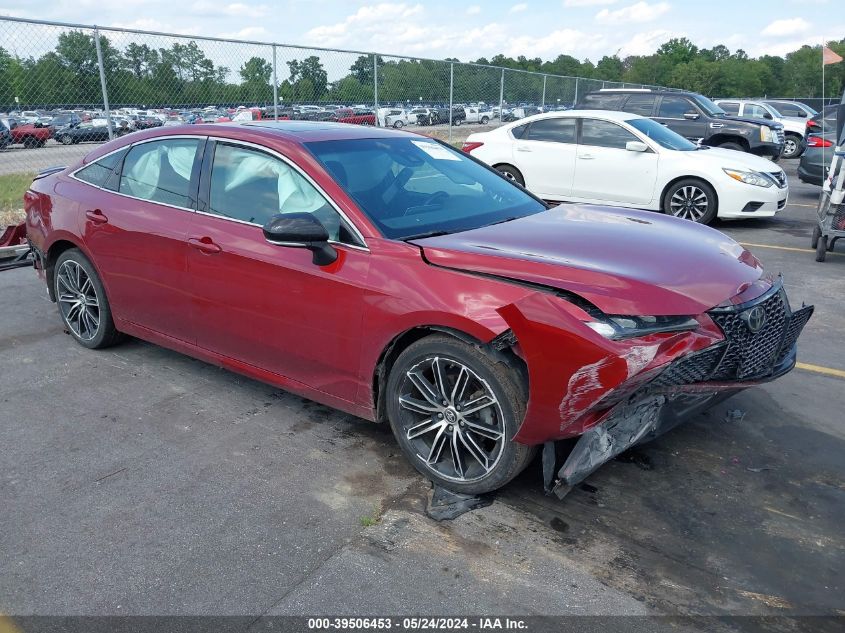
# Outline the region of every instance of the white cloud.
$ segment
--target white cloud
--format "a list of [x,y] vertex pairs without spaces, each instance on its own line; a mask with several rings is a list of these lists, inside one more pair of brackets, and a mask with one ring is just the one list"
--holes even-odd
[[515,5],[510,9],[509,13],[518,13],[526,11],[528,8],[528,4],[526,3],[520,3]]
[[617,0],[564,0],[563,6],[568,8],[571,7],[588,7],[606,5],[614,4]]
[[218,37],[238,39],[254,39],[267,34],[267,29],[259,26],[260,27],[246,27],[237,31],[220,33]]
[[568,54],[581,57],[597,53],[607,46],[608,42],[603,36],[591,34],[572,29],[560,29],[543,36],[522,36],[509,38],[505,53],[510,56],[524,55],[529,58],[538,57],[549,59],[556,57],[560,54]]
[[481,7],[478,5],[474,5],[467,8],[466,13],[468,15],[476,15],[481,13]]
[[383,50],[385,40],[401,41],[411,39],[419,35],[421,31],[429,31],[428,27],[415,26],[415,22],[405,22],[405,29],[397,29],[395,25],[423,13],[423,6],[419,4],[411,5],[404,3],[384,3],[360,7],[357,12],[347,16],[342,22],[315,27],[306,33],[306,41],[315,45],[328,47],[346,45],[352,40]]
[[235,17],[252,18],[259,18],[268,16],[270,13],[270,7],[265,4],[259,4],[257,5],[238,2],[223,4],[218,3],[211,0],[196,0],[191,6],[191,10],[202,14],[217,15],[223,15]]
[[761,35],[777,37],[794,35],[805,32],[811,28],[810,22],[800,17],[795,18],[774,20],[761,31]]
[[659,46],[670,39],[674,38],[685,37],[684,33],[662,29],[642,32],[637,33],[621,46],[619,54],[623,58],[630,55],[649,55],[655,52]]
[[603,23],[613,24],[618,23],[640,23],[652,21],[667,13],[672,7],[666,2],[661,2],[652,4],[642,1],[629,6],[623,7],[617,10],[603,9],[596,14],[596,21]]

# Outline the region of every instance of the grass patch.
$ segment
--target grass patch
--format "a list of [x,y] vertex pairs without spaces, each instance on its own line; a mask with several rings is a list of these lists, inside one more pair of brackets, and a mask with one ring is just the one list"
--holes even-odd
[[26,173],[18,174],[0,175],[0,233],[5,226],[12,224],[17,224],[24,219],[23,202],[23,197],[24,193],[32,182],[33,174]]
[[372,515],[368,515],[360,517],[360,523],[362,527],[371,527],[377,524],[381,519],[381,513],[380,509],[377,505],[373,507],[373,511]]

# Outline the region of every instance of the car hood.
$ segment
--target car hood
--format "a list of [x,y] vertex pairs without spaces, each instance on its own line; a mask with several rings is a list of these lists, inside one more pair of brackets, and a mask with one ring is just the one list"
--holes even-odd
[[470,273],[494,276],[569,291],[586,299],[608,314],[648,315],[696,315],[746,292],[742,300],[749,300],[763,273],[762,266],[752,254],[721,232],[687,221],[650,212],[585,205],[561,205],[535,215],[477,229],[441,236],[412,240],[428,263]]
[[771,128],[775,129],[784,127],[781,123],[772,120],[755,118],[732,115],[726,115],[728,116],[716,117],[713,118],[717,120],[725,120],[760,125],[765,125]]
[[[706,149],[702,148],[693,152],[682,152],[683,156],[688,156],[694,160],[709,161],[715,168],[730,168],[751,170],[769,173],[774,173],[782,171],[780,166],[765,158],[746,152],[715,147],[711,147]],[[681,152],[673,152],[673,159],[675,154]]]

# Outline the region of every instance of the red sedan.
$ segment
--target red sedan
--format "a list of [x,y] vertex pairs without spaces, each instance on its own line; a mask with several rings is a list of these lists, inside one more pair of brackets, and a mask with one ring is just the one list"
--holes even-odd
[[[86,348],[105,348],[129,334],[231,369],[366,419],[389,422],[404,453],[421,473],[454,492],[479,493],[499,488],[521,471],[541,445],[546,486],[562,494],[608,459],[743,388],[778,377],[795,366],[797,339],[813,308],[791,309],[779,279],[766,275],[753,255],[717,230],[649,212],[586,206],[549,206],[478,161],[438,141],[404,132],[331,123],[262,121],[238,125],[198,125],[142,131],[98,147],[77,165],[40,174],[25,196],[28,236],[66,329]],[[581,436],[567,457],[557,458],[554,441]]]

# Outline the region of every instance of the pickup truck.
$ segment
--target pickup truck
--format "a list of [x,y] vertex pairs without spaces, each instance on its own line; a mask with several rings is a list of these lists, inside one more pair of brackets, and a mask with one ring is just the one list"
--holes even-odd
[[587,93],[574,109],[612,110],[627,112],[651,118],[691,141],[706,145],[747,152],[775,160],[779,159],[784,149],[784,130],[782,124],[749,118],[730,116],[708,98],[696,93],[664,90],[632,89],[604,89]]
[[785,133],[783,159],[798,158],[804,150],[804,140],[806,120],[798,120],[784,117],[772,106],[761,100],[725,99],[713,101],[729,115],[766,121],[774,121],[783,125]]
[[478,123],[486,125],[493,118],[493,114],[492,110],[475,107],[464,107],[466,123]]
[[370,110],[346,108],[341,108],[335,111],[336,121],[344,123],[375,126],[376,122],[376,113]]
[[22,144],[27,148],[36,148],[43,147],[46,142],[52,135],[51,130],[47,127],[31,123],[21,123],[16,119],[11,117],[4,120],[5,126],[9,129],[12,143],[18,143]]

